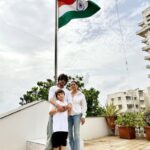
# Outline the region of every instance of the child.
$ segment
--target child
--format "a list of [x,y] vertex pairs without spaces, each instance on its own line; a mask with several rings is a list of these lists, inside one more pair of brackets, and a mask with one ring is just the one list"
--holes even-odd
[[68,132],[68,114],[67,110],[68,110],[67,104],[64,100],[65,94],[63,90],[59,89],[60,90],[57,90],[55,94],[56,96],[56,103],[60,105],[64,106],[64,112],[58,112],[56,107],[52,105],[50,105],[50,110],[49,114],[52,115],[53,115],[53,129],[52,140],[51,138],[52,142],[52,146],[54,150],[65,150],[66,148]]

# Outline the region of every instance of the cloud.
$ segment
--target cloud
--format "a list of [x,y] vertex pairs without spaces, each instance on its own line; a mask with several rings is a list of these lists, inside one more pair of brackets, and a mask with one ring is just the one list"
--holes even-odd
[[[112,0],[106,1],[97,0],[96,2],[101,6],[101,10],[92,17],[84,19],[75,19],[58,31],[58,73],[64,72],[71,75],[84,75],[86,78],[86,87],[94,87],[101,91],[100,98],[102,104],[105,103],[107,94],[118,91],[134,87],[144,87],[148,86],[149,81],[147,77],[147,71],[145,67],[144,55],[141,50],[142,46],[140,39],[135,33],[139,29],[138,24],[138,18],[141,14],[141,10],[149,5],[147,0],[142,1],[138,0],[137,4],[131,3],[132,4],[129,8],[129,1],[125,0],[118,0],[117,2],[119,13],[119,19],[117,15],[116,1]],[[0,49],[0,81],[1,83],[0,88],[1,100],[0,107],[3,104],[12,107],[14,107],[18,105],[19,98],[28,90],[32,87],[36,85],[36,82],[42,80],[44,81],[48,78],[53,79],[54,73],[54,11],[54,1],[44,0],[24,0],[24,3],[20,0],[0,0]]]

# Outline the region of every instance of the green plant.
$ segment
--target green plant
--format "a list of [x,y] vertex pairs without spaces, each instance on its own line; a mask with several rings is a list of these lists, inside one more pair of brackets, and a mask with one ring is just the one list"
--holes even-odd
[[144,116],[145,124],[148,126],[150,126],[150,108],[149,108],[144,112]]
[[144,127],[145,125],[144,114],[142,112],[138,112],[134,115],[136,115],[135,118],[136,116],[135,120],[135,123],[136,127]]
[[118,115],[116,122],[117,125],[121,126],[136,127],[143,127],[145,123],[144,120],[144,118],[143,113],[137,112],[126,112],[126,113]]
[[104,107],[104,110],[103,115],[106,116],[117,116],[119,111],[119,109],[117,109],[117,107],[112,103],[108,104]]
[[131,127],[135,126],[135,114],[133,113],[126,113],[118,115],[118,117],[116,121],[116,124],[120,126],[133,126]]

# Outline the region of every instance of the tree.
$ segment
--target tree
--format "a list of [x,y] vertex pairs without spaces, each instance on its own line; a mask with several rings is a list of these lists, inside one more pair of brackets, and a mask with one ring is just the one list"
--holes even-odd
[[48,100],[48,92],[49,88],[55,84],[54,81],[50,80],[52,79],[47,79],[47,81],[45,82],[41,81],[37,82],[37,86],[33,87],[32,88],[31,90],[26,92],[26,94],[22,95],[24,96],[20,98],[21,102],[19,102],[20,105],[24,105],[31,102],[41,100]]
[[90,90],[85,89],[82,91],[85,95],[87,101],[87,105],[88,109],[87,112],[87,116],[99,116],[103,113],[103,109],[104,108],[100,107],[99,103],[98,98],[100,92],[97,90],[93,88],[88,89]]
[[[79,89],[84,93],[87,101],[88,108],[87,112],[87,116],[98,116],[102,114],[103,110],[103,108],[99,106],[99,104],[98,97],[100,92],[97,90],[93,88],[89,89],[85,89],[83,79],[83,77],[78,75],[74,77],[69,76],[69,81],[67,85],[68,90],[70,88],[70,84],[72,80],[73,80],[77,81]],[[21,100],[19,104],[22,105],[24,105],[31,102],[41,100],[48,100],[48,92],[49,88],[55,84],[51,79],[47,79],[47,81],[45,82],[41,81],[37,82],[37,86],[31,88],[31,90],[26,92],[20,99]]]

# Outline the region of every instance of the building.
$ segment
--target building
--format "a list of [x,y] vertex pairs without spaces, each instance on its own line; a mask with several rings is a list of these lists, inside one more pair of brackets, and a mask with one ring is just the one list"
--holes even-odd
[[[150,12],[150,7],[146,9],[142,12],[143,20],[143,21],[139,23],[139,25],[141,28],[137,33],[137,35],[141,36],[143,38],[142,43],[146,44],[145,47],[142,48],[143,51],[147,52],[148,55],[144,58],[145,60],[150,61]],[[147,64],[146,67],[148,69],[150,69],[150,63],[150,62],[149,62],[148,66]],[[150,74],[148,76],[150,79]]]
[[131,112],[135,111],[136,112],[140,111],[144,111],[146,108],[150,106],[150,87],[149,87],[144,90],[137,89],[124,91],[122,92],[118,92],[113,94],[109,94],[107,97],[107,102],[108,104],[113,103],[120,111],[121,112],[127,112],[125,111]]

